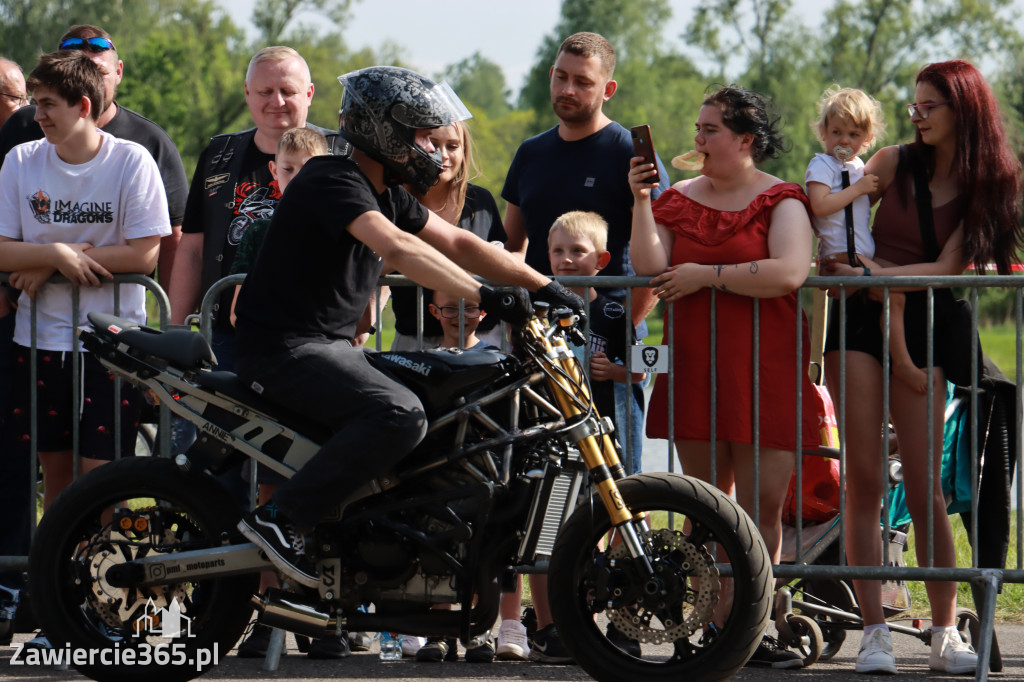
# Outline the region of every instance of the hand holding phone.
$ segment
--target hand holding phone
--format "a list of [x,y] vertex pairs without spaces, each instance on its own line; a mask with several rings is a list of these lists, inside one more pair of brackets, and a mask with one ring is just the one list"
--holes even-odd
[[646,124],[632,127],[630,131],[631,132],[634,151],[635,156],[643,157],[645,163],[649,163],[654,165],[654,175],[647,178],[646,182],[656,183],[660,182],[656,158],[652,140],[650,126]]

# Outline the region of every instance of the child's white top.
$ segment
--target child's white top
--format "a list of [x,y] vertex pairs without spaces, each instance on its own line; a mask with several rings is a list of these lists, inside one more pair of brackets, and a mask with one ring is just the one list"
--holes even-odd
[[[811,216],[813,228],[819,239],[818,253],[820,258],[847,253],[845,209],[827,216]],[[853,216],[856,252],[870,259],[874,258],[875,246],[870,230],[871,205],[868,195],[862,195],[853,200]],[[806,183],[815,182],[821,183],[829,187],[832,194],[842,190],[842,171],[844,165],[832,156],[819,152],[809,163],[806,173]],[[844,164],[849,172],[851,186],[864,176],[864,163],[858,156]]]
[[[0,235],[28,243],[91,243],[94,247],[124,244],[130,239],[171,234],[166,196],[158,167],[149,152],[137,143],[114,137],[100,130],[102,141],[100,152],[91,160],[82,164],[68,164],[58,157],[55,146],[43,139],[15,146],[9,153],[0,169]],[[35,300],[37,311],[37,347],[46,350],[71,350],[73,346],[72,311],[72,284],[50,281],[38,289]],[[80,326],[87,326],[86,313],[97,311],[115,314],[115,284],[109,283],[99,287],[80,287],[79,292]],[[120,285],[119,316],[141,323],[146,322],[145,291],[141,284]],[[26,347],[31,345],[31,301],[25,293],[20,296],[15,328],[15,342]]]

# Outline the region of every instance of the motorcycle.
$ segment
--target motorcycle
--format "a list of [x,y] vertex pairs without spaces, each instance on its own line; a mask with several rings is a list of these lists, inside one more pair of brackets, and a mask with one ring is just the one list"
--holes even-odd
[[[235,529],[242,512],[214,477],[249,460],[288,478],[314,455],[329,432],[248,389],[233,373],[214,371],[215,357],[200,334],[186,330],[160,331],[101,313],[88,315],[94,331],[80,330],[83,346],[111,370],[198,427],[199,437],[188,452],[173,457],[133,457],[107,464],[76,479],[41,519],[29,561],[36,613],[56,650],[86,651],[67,662],[96,680],[188,680],[210,669],[241,637],[255,608],[260,623],[316,638],[352,631],[393,631],[425,636],[458,636],[466,647],[483,642],[496,620],[501,592],[513,590],[517,573],[548,571],[551,614],[565,645],[580,665],[597,680],[719,680],[732,676],[756,650],[768,621],[773,583],[770,558],[753,522],[730,497],[696,479],[666,472],[625,477],[610,421],[596,414],[585,371],[569,346],[581,337],[574,312],[537,303],[530,321],[518,331],[515,351],[367,352],[371,363],[414,389],[428,414],[427,436],[394,470],[368,483],[316,526],[307,542],[321,578],[316,589],[290,584],[257,595],[258,574],[273,564]],[[706,627],[715,614],[718,636]],[[639,646],[620,646],[623,635]]]

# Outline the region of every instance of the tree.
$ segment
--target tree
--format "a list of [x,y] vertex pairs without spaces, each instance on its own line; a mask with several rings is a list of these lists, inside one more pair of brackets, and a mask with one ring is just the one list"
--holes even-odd
[[326,16],[335,26],[343,26],[349,18],[352,0],[260,0],[253,10],[252,22],[259,32],[262,45],[271,45],[282,44],[285,30],[295,17],[304,12],[315,12]]
[[242,85],[246,66],[250,57],[244,34],[224,13],[216,11],[213,3],[194,0],[183,0],[167,19],[174,30],[147,31],[138,37],[142,40],[124,55],[125,74],[119,90],[119,102],[150,117],[165,129],[177,145],[188,174],[212,135],[238,128],[248,116]]
[[509,100],[511,93],[508,89],[503,71],[499,65],[476,52],[472,56],[446,68],[438,79],[447,81],[467,106],[471,105],[482,110],[492,117],[500,116],[510,109]]

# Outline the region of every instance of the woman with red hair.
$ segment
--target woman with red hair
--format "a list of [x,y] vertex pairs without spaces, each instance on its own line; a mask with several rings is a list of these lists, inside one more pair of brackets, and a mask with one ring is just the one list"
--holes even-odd
[[[881,149],[867,164],[864,172],[877,174],[880,183],[871,201],[881,200],[873,224],[877,261],[855,268],[839,263],[825,265],[823,275],[941,276],[961,274],[970,263],[980,270],[992,261],[1000,274],[1008,274],[1023,241],[1020,224],[1021,167],[1009,145],[992,90],[976,68],[962,59],[928,65],[917,76],[914,102],[907,107],[916,131],[914,143]],[[846,303],[846,397],[839,392],[839,315],[832,316],[826,348],[826,381],[845,411],[847,452],[846,507],[846,549],[851,565],[880,565],[882,561],[879,514],[885,484],[882,474],[880,435],[883,422],[883,344],[878,322],[882,303],[865,296],[853,296]],[[946,378],[956,381],[971,357],[959,357],[946,345],[941,323],[954,300],[947,289],[935,290],[934,372],[930,378],[934,452],[928,450],[927,394],[917,393],[901,380],[889,382],[890,415],[899,438],[908,508],[918,530],[917,557],[920,566],[929,566],[928,515],[933,517],[932,554],[935,567],[955,567],[956,554],[940,482]],[[961,641],[955,626],[957,583],[926,581],[933,622],[930,668],[957,675],[976,671],[977,657],[969,645]],[[872,580],[853,581],[865,626],[855,670],[864,673],[896,673],[891,640],[883,615],[880,582]],[[926,366],[927,335],[924,290],[908,292],[905,320],[908,348],[917,366]],[[931,455],[934,475],[927,475]]]

